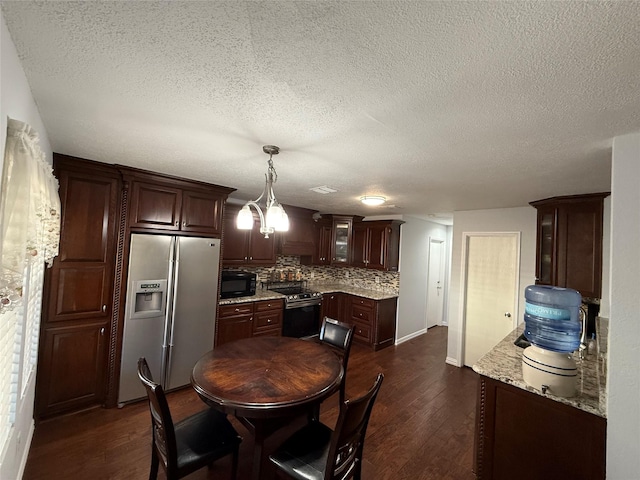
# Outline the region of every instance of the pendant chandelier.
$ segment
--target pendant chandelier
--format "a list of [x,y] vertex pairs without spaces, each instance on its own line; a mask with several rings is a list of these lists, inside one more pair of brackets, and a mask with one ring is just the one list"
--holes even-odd
[[[272,145],[265,145],[262,150],[269,155],[268,165],[264,190],[260,196],[255,200],[247,202],[239,212],[236,221],[237,229],[250,230],[253,228],[254,219],[250,207],[254,207],[258,214],[260,221],[260,232],[267,238],[276,231],[288,231],[289,227],[289,219],[284,209],[276,199],[273,190],[273,185],[277,180],[277,174],[273,165],[272,156],[279,154],[279,147]],[[264,200],[264,206],[259,205],[262,200]]]

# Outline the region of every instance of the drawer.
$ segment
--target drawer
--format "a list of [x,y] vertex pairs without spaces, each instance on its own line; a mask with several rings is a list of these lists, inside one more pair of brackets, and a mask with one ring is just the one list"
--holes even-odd
[[364,322],[368,323],[372,323],[374,316],[374,310],[369,308],[361,307],[356,305],[352,305],[351,318],[354,321]]
[[354,339],[371,345],[372,339],[372,333],[370,325],[363,324],[359,322],[353,322],[354,326],[355,326],[354,331]]
[[263,301],[255,302],[255,312],[259,312],[273,310],[278,310],[282,311],[284,307],[284,301],[281,299],[277,299],[273,300],[267,300]]
[[276,329],[270,328],[268,329],[260,330],[258,331],[254,331],[253,334],[254,337],[265,336],[273,336],[277,337],[282,336],[282,333],[280,328]]
[[253,314],[253,303],[243,303],[241,304],[223,305],[219,307],[219,311],[220,317],[227,317],[246,314]]
[[281,309],[277,311],[273,311],[261,312],[256,313],[254,317],[254,330],[263,328],[276,327],[280,328],[282,324],[283,313]]
[[376,301],[372,299],[365,298],[363,297],[353,296],[352,299],[352,306],[360,306],[371,309],[374,309]]

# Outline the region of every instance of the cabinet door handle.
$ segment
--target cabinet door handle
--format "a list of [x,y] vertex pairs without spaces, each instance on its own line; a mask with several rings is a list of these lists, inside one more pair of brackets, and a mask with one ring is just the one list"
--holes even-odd
[[102,307],[102,312],[105,313],[106,313],[107,309],[107,305],[105,303]]
[[270,319],[271,318],[267,319],[267,323],[271,323],[273,321]]
[[249,257],[249,260],[253,260],[253,257]]
[[104,335],[105,329],[103,326],[100,330],[100,335],[102,336]]
[[179,221],[176,221],[175,224],[175,226],[179,226]]
[[239,308],[235,308],[235,312],[239,312],[241,310]]
[[187,226],[186,220],[185,222],[184,220],[182,226],[185,227]]

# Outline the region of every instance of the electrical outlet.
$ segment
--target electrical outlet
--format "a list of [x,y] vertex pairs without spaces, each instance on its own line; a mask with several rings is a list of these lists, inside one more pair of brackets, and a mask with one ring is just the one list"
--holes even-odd
[[315,274],[314,274],[313,270],[311,273],[310,271],[310,279],[314,279]]
[[375,278],[375,283],[378,284],[380,283],[380,278],[381,277],[377,276]]
[[349,278],[349,271],[345,271],[345,278]]

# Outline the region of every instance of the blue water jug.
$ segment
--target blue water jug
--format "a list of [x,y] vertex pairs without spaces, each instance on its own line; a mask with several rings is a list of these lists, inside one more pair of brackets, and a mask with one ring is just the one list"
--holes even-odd
[[582,300],[580,293],[572,289],[550,286],[532,285],[525,288],[525,328],[524,333],[526,338],[533,344],[541,348],[555,352],[570,353],[576,350],[580,346],[581,324],[579,318],[579,310]]

